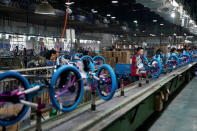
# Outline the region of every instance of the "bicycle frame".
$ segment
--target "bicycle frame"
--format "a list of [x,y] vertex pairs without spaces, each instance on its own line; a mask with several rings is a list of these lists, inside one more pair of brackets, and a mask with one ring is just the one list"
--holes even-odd
[[[26,95],[30,94],[31,95],[36,92],[37,93],[42,90],[44,89],[48,89],[50,86],[50,85],[47,81],[47,80],[44,81],[48,84],[41,85],[43,84],[38,83],[34,86],[26,90],[22,91],[21,92],[19,88],[17,91],[16,91],[12,93],[8,94],[0,94],[0,98],[1,98],[0,104],[3,104],[5,102],[11,102],[16,103],[18,102],[28,106],[36,108],[40,108],[41,106],[39,105],[41,104],[42,105],[41,103],[39,104],[23,100],[18,99],[16,98],[20,98],[22,95]],[[65,87],[65,89],[57,95],[54,97],[58,97],[62,95],[63,95],[63,94],[68,92],[68,87],[72,86],[73,84],[74,86],[74,81],[77,79],[74,77],[70,85]]]
[[[159,54],[157,58],[159,61],[160,59],[163,69],[166,68],[168,70],[175,70],[179,67],[180,61],[179,63],[179,58],[174,54],[171,53],[169,57],[165,60],[164,61],[165,58],[160,56]],[[175,61],[170,59],[172,59],[173,58],[177,60]],[[164,73],[164,70],[163,71]]]
[[[149,61],[148,60],[145,56],[141,56],[143,57],[143,64],[147,72],[148,71],[149,72],[151,77],[154,78],[158,78],[160,76],[162,68],[161,65],[160,60],[156,58],[154,58]],[[152,73],[154,72],[152,71],[157,71],[157,74],[156,75]],[[153,62],[157,62],[157,64],[153,65],[151,65],[155,63]]]

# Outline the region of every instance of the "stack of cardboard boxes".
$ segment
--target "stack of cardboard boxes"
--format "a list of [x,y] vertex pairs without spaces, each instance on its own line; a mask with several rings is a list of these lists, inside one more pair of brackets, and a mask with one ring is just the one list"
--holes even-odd
[[155,52],[159,49],[160,49],[164,52],[162,53],[168,53],[169,51],[168,46],[166,45],[162,45],[164,46],[155,46],[154,51]]
[[[0,107],[0,115],[10,115],[17,116],[19,112],[20,112],[22,107],[19,105],[9,105],[5,107]],[[19,131],[20,127],[20,122],[17,123],[6,127],[6,130],[8,131]],[[3,131],[3,129],[4,128],[0,127],[0,131]]]
[[130,57],[131,55],[130,51],[105,51],[101,53],[101,57],[102,55],[105,59],[107,64],[109,64],[113,69],[115,68],[115,64],[130,64]]

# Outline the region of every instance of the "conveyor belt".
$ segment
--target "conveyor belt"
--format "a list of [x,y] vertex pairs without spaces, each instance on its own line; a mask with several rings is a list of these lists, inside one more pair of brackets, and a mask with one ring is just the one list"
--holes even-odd
[[[44,123],[42,125],[43,130],[61,131],[64,130],[68,131],[73,130],[73,131],[80,130],[100,130],[104,128],[119,117],[137,105],[149,96],[159,89],[168,82],[177,76],[181,74],[192,67],[194,64],[188,66],[179,68],[178,70],[170,73],[166,75],[162,75],[160,78],[152,80],[149,84],[145,85],[142,87],[137,87],[137,84],[126,89],[125,93],[125,97],[119,97],[120,93],[116,93],[116,95],[112,100],[105,102],[101,100],[97,101],[97,110],[93,112],[91,111],[90,110],[90,105],[87,105],[77,109],[71,112],[64,114],[59,117],[55,118]],[[32,126],[27,130],[35,130]]]
[[197,90],[197,77],[195,77],[183,90],[172,102],[162,114],[160,117],[153,125],[149,130],[152,131],[193,131],[197,131],[197,94],[196,96]]

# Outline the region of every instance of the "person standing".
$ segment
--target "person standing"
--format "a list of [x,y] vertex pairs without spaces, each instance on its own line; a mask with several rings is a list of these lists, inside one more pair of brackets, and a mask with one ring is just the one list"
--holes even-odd
[[143,62],[143,58],[144,50],[142,47],[138,47],[137,50],[137,51],[136,55],[133,56],[132,61],[132,67],[131,76],[133,76],[134,80],[132,81],[136,81],[139,80],[139,76],[143,76],[142,75],[140,72],[140,71],[144,70]]

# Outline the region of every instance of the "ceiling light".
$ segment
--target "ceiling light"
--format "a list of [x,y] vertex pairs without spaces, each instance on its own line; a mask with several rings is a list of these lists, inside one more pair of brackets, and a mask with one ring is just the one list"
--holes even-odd
[[91,9],[92,13],[97,13],[99,12],[93,9]]
[[51,15],[55,15],[55,11],[53,7],[49,4],[47,0],[45,0],[40,3],[42,4],[40,4],[36,7],[35,12],[37,14],[42,14]]
[[110,18],[114,19],[117,18],[113,16]]
[[160,26],[163,26],[165,24],[160,24]]
[[107,14],[108,17],[112,16],[110,15],[112,14]]
[[74,4],[76,2],[68,2],[70,3],[66,2],[65,4],[69,6],[70,5]]
[[119,2],[117,0],[113,0],[112,2],[113,4],[117,4]]
[[176,36],[178,34],[175,33],[172,35]]
[[157,20],[153,20],[154,23],[158,21]]
[[137,24],[139,22],[136,20],[132,21]]

